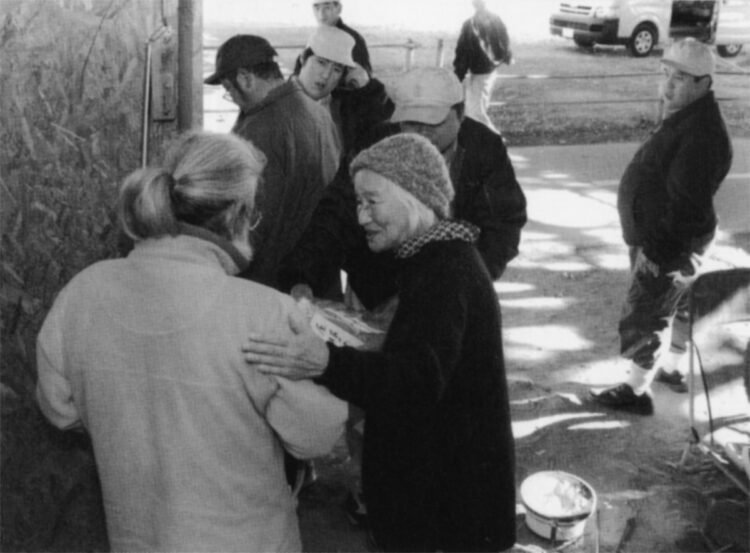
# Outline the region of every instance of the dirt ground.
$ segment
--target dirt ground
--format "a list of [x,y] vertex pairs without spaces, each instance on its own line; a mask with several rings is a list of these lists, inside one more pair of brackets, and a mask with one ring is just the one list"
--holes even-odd
[[[496,286],[503,313],[504,338],[517,449],[517,483],[538,470],[561,470],[578,475],[592,485],[598,495],[598,513],[587,522],[584,538],[564,549],[574,552],[718,551],[729,534],[707,519],[715,503],[740,499],[742,507],[732,529],[747,536],[748,510],[739,487],[695,447],[687,448],[690,439],[689,394],[677,394],[663,384],[655,384],[655,416],[644,417],[607,411],[587,401],[588,388],[622,381],[626,366],[618,360],[617,318],[628,280],[625,249],[621,243],[614,202],[618,178],[637,145],[630,143],[617,145],[511,148],[514,164],[529,201],[529,222],[523,233],[521,253]],[[340,507],[356,472],[343,447],[318,464],[319,480],[301,493],[300,514],[306,551],[367,551],[366,533],[351,526]],[[742,378],[750,327],[743,323],[728,325],[708,324],[695,337],[707,373],[714,427],[745,427],[744,442],[748,442],[750,414]],[[748,162],[750,158],[750,141],[740,141],[735,165],[717,200],[726,226],[709,263],[715,270],[734,265],[750,266]],[[517,519],[519,551],[535,547],[550,551],[561,545],[536,537],[525,525],[522,513]],[[695,401],[695,428],[701,436],[708,431],[708,405],[700,392]],[[747,486],[746,476],[729,471]]]

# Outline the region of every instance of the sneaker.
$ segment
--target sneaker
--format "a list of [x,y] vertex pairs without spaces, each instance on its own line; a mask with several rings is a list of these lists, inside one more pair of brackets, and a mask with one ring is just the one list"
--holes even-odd
[[669,372],[659,369],[656,376],[656,380],[667,385],[672,390],[677,393],[688,393],[688,386],[684,375],[678,371]]
[[631,386],[624,383],[616,386],[605,389],[600,392],[591,391],[590,393],[593,400],[607,407],[632,413],[642,415],[653,415],[653,401],[651,396],[647,391],[639,395],[635,394]]
[[349,520],[355,526],[366,528],[367,526],[367,509],[360,491],[348,493],[343,506]]

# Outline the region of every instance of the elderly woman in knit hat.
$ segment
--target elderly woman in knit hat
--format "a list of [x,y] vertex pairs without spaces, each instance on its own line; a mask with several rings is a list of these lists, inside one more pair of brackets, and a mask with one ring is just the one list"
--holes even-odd
[[453,191],[445,162],[435,147],[426,138],[409,133],[390,136],[358,154],[350,166],[358,202],[358,216],[372,251],[394,251],[398,261],[399,303],[381,351],[373,352],[326,344],[310,330],[306,320],[291,318],[292,338],[252,334],[244,347],[246,361],[261,371],[294,379],[314,379],[341,398],[363,409],[366,415],[362,476],[370,530],[378,548],[396,551],[501,551],[512,547],[515,541],[514,451],[501,337],[500,311],[491,280],[473,244],[478,230],[466,223],[449,219]]

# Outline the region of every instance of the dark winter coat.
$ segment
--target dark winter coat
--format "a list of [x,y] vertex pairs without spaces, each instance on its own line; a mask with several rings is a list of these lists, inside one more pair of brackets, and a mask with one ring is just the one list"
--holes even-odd
[[348,33],[356,41],[352,51],[352,57],[354,61],[367,71],[368,74],[372,75],[372,68],[366,42],[362,35],[352,28],[344,23],[340,17],[336,23],[336,27]]
[[501,63],[510,63],[512,57],[507,29],[500,17],[488,11],[482,11],[464,22],[455,49],[454,70],[459,80],[463,81],[468,71],[476,75],[490,73]]
[[[347,272],[348,284],[367,308],[373,308],[396,293],[394,263],[392,253],[372,253],[367,245],[364,233],[357,221],[355,196],[347,164],[342,164],[334,180],[326,190],[312,217],[310,224],[295,248],[283,262],[279,277],[282,290],[287,290],[297,283],[308,283],[316,296],[336,299],[340,292],[339,271]],[[470,221],[481,230],[477,246],[492,279],[500,278],[509,261],[517,255],[521,230],[526,222],[526,200],[501,137],[470,118],[464,118],[458,136],[458,150],[450,168],[455,191],[453,218]],[[367,139],[368,144],[400,130],[397,124],[380,125]]]
[[629,245],[642,247],[646,257],[664,267],[675,268],[683,264],[693,250],[692,244],[714,231],[717,225],[717,218],[713,203],[713,197],[730,169],[733,149],[713,91],[709,93],[666,119],[636,153],[622,177],[618,193],[618,207],[625,242]]
[[340,133],[344,153],[348,154],[355,146],[358,139],[364,136],[376,125],[388,120],[391,116],[395,106],[387,94],[383,83],[372,77],[364,87],[357,89],[349,89],[337,88],[332,92],[331,113]]
[[427,243],[415,256],[397,261],[399,303],[381,353],[331,347],[330,361],[324,374],[317,380],[336,395],[364,409],[366,418],[362,467],[363,489],[368,508],[368,518],[376,543],[388,551],[501,551],[515,543],[515,483],[514,450],[502,345],[499,306],[490,278],[474,246],[459,239]]

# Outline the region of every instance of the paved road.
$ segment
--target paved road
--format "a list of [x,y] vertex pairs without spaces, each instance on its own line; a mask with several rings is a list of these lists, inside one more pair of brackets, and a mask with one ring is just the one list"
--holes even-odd
[[[549,146],[510,148],[510,153],[519,178],[530,196],[529,208],[532,221],[557,223],[561,226],[584,227],[601,222],[611,222],[616,216],[614,198],[619,178],[638,147],[638,143],[613,143],[594,145]],[[732,232],[750,232],[750,147],[750,139],[733,139],[734,153],[733,165],[717,196],[716,201],[723,229]],[[609,204],[613,210],[600,209],[604,204]],[[555,190],[559,192],[548,195],[544,194]]]
[[[629,523],[635,528],[624,551],[683,551],[676,543],[692,539],[686,529],[699,530],[711,485],[671,471],[666,463],[677,461],[687,441],[690,424],[689,396],[676,394],[660,384],[655,387],[656,414],[652,417],[625,416],[587,404],[587,388],[622,382],[627,364],[619,361],[616,325],[628,278],[627,257],[615,208],[618,180],[639,144],[634,143],[579,146],[555,146],[510,148],[513,163],[528,199],[529,222],[523,232],[521,253],[496,286],[503,310],[503,332],[509,373],[520,478],[536,470],[553,469],[569,471],[589,479],[600,495],[600,543],[605,550],[615,550]],[[717,269],[732,263],[750,267],[750,139],[734,140],[735,154],[732,168],[716,199],[722,229],[710,263]],[[750,335],[750,326],[728,331],[717,329],[705,333],[699,342],[709,377],[713,420],[747,417],[748,405],[741,379],[742,352]],[[695,401],[695,426],[701,435],[708,430],[709,405],[701,393]],[[569,551],[593,551],[593,523],[587,526],[587,540]],[[522,527],[518,538],[521,543],[533,543],[533,537]]]

